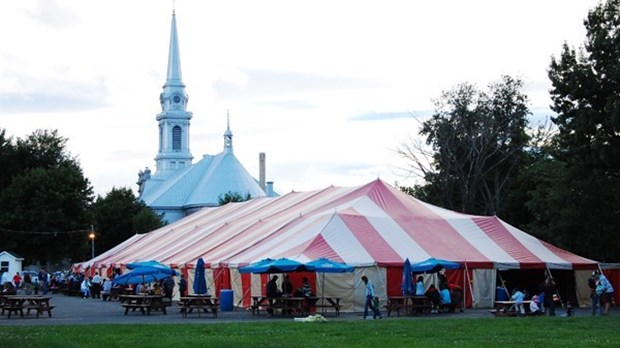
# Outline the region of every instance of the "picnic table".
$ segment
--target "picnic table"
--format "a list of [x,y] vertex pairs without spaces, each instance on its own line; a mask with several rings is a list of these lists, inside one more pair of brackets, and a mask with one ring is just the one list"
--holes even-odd
[[151,311],[160,311],[165,315],[167,314],[166,307],[170,305],[170,301],[166,301],[165,295],[133,294],[135,295],[119,295],[119,299],[121,303],[121,306],[125,309],[124,313],[126,316],[129,310],[136,311],[134,310],[139,309],[142,314],[150,315]]
[[[496,317],[507,316],[516,316],[520,314],[515,310],[511,310],[511,307],[517,303],[513,300],[508,300],[506,301],[495,301],[495,309],[491,311]],[[524,300],[523,303],[526,314],[528,312],[529,304],[532,302],[529,300]]]
[[51,297],[40,295],[8,295],[3,297],[2,314],[3,316],[8,311],[8,318],[11,318],[11,313],[19,313],[20,317],[24,317],[24,310],[26,310],[26,314],[30,316],[30,311],[36,311],[36,317],[39,318],[41,313],[46,312],[50,318],[52,316],[51,311],[56,307],[49,304]]
[[387,311],[387,315],[390,316],[392,311],[395,311],[399,317],[402,309],[404,314],[416,315],[419,314],[427,314],[433,308],[428,297],[423,295],[421,296],[410,296],[392,296],[388,297],[385,307]]
[[208,295],[194,295],[188,296],[180,297],[179,302],[180,310],[184,317],[187,317],[187,313],[191,313],[195,310],[200,315],[202,311],[206,313],[210,311],[216,319],[218,310],[219,302],[219,298]]
[[339,303],[341,298],[337,297],[327,297],[321,296],[323,297],[306,297],[307,303],[308,308],[321,308],[321,314],[325,314],[326,309],[334,309],[335,313],[335,316],[339,316],[340,312],[341,305]]
[[251,305],[253,315],[255,314],[260,314],[260,309],[265,307],[272,316],[277,310],[280,310],[282,314],[296,314],[300,313],[303,314],[308,313],[309,309],[306,301],[307,297],[288,296],[276,297],[256,296],[252,296],[253,302],[252,307]]

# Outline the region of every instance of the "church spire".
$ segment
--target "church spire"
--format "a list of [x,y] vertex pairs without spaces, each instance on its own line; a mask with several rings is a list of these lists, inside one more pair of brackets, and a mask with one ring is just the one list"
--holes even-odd
[[227,109],[227,128],[224,134],[224,152],[228,153],[232,153],[233,151],[232,139],[233,135],[230,129],[229,115],[229,111]]
[[181,76],[181,64],[175,12],[173,9],[171,26],[167,76],[160,98],[162,111],[157,115],[156,119],[159,123],[159,151],[155,159],[157,170],[155,176],[166,176],[180,168],[191,165],[193,158],[189,149],[189,129],[192,113],[187,110],[188,97]]
[[185,87],[182,81],[180,56],[178,40],[175,11],[173,9],[171,30],[170,37],[170,42],[168,63],[167,74],[167,79],[164,88],[168,86],[176,86]]

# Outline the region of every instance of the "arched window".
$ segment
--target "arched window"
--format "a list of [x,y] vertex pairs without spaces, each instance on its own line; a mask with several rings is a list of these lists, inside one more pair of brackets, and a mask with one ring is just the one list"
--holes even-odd
[[180,126],[174,126],[172,132],[172,147],[173,151],[181,151],[181,140],[182,130]]

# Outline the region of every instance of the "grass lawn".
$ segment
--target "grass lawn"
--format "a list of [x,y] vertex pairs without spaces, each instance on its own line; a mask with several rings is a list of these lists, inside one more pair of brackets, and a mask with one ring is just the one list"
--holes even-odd
[[369,321],[357,320],[313,323],[285,322],[257,322],[211,323],[207,320],[202,324],[130,325],[0,326],[0,347],[122,347],[126,348],[147,347],[328,347],[504,347],[620,347],[620,316],[605,317],[553,317],[455,319],[443,318],[415,319],[406,318]]

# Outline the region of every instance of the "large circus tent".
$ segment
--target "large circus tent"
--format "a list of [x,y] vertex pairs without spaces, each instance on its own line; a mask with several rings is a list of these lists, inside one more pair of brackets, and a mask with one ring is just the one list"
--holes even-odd
[[[327,296],[340,297],[343,310],[360,310],[364,296],[360,278],[364,273],[374,282],[380,297],[399,295],[404,261],[419,262],[432,257],[458,262],[463,268],[448,272],[450,281],[464,288],[467,306],[492,307],[501,271],[528,272],[528,276],[549,273],[568,279],[572,300],[583,301],[588,297],[585,278],[599,263],[554,246],[512,226],[495,216],[473,216],[450,211],[421,201],[377,179],[365,185],[354,187],[328,187],[321,190],[289,193],[278,197],[262,197],[243,202],[202,209],[178,221],[148,233],[135,235],[112,249],[90,260],[73,265],[76,270],[88,272],[98,271],[110,275],[112,270],[138,260],[155,260],[172,267],[192,278],[197,259],[204,259],[211,291],[218,294],[221,289],[233,289],[236,304],[249,306],[251,295],[264,294],[267,275],[238,273],[239,267],[267,258],[288,258],[303,262],[324,258],[354,266],[354,273],[328,274],[320,284],[312,277],[312,285]],[[560,276],[568,272],[570,277]]]

